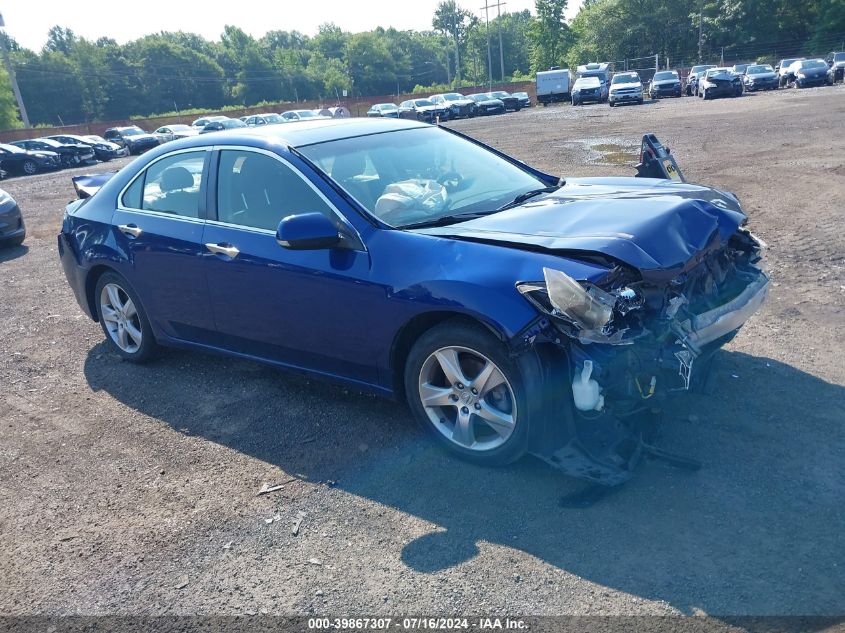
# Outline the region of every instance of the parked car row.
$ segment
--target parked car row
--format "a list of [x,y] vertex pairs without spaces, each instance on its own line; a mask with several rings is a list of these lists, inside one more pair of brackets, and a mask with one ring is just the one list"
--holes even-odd
[[127,149],[98,136],[88,136],[69,134],[51,135],[51,136],[20,140],[5,144],[0,144],[0,175],[14,174],[19,175],[31,175],[41,172],[110,160],[129,154]]
[[842,80],[845,72],[845,52],[832,52],[825,58],[783,58],[774,67],[765,63],[738,63],[730,67],[718,67],[714,65],[698,65],[692,67],[685,83],[685,93],[689,96],[697,96],[706,99],[722,96],[739,96],[745,91],[773,90],[789,87],[801,88],[824,85],[829,85]]
[[432,123],[478,116],[500,114],[510,111],[516,112],[532,105],[530,96],[525,92],[511,94],[505,91],[493,91],[484,93],[476,93],[465,95],[455,92],[436,94],[426,98],[421,97],[404,101],[397,105],[392,103],[380,103],[372,105],[365,116],[373,118],[394,118],[409,119]]

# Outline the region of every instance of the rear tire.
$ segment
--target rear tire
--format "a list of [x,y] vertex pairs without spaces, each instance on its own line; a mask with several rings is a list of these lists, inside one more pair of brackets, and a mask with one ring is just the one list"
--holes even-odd
[[98,280],[94,295],[98,319],[111,348],[125,360],[136,363],[144,363],[154,357],[158,347],[153,334],[148,318],[139,298],[128,282],[120,275],[114,272],[106,272]]
[[489,466],[505,465],[521,457],[526,451],[529,436],[528,399],[522,372],[503,344],[480,326],[458,320],[450,320],[424,333],[412,348],[405,366],[404,383],[407,400],[415,419],[448,451],[468,461]]

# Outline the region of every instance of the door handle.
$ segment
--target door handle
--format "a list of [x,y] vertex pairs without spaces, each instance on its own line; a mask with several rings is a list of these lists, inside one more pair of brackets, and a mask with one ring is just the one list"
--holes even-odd
[[119,225],[118,229],[123,233],[134,238],[138,237],[144,232],[140,228],[133,224],[127,225]]
[[236,258],[240,251],[236,247],[229,245],[222,244],[206,243],[205,246],[211,253],[228,256],[230,258]]

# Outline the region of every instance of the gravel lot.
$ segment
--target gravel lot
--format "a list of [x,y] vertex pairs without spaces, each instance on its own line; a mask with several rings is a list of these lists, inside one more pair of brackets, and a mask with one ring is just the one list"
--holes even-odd
[[[769,302],[720,356],[715,396],[693,398],[669,416],[662,445],[705,462],[700,473],[685,473],[651,462],[624,488],[585,511],[560,508],[558,499],[582,486],[530,458],[504,470],[486,470],[453,460],[425,441],[404,406],[231,359],[174,351],[147,367],[123,363],[105,347],[100,327],[81,315],[60,269],[55,242],[64,204],[74,197],[68,171],[2,182],[25,211],[30,234],[24,247],[0,253],[0,537],[0,614],[457,614],[845,614],[845,468],[845,125],[845,87],[782,91],[707,102],[689,98],[619,108],[555,106],[451,125],[535,165],[562,175],[631,175],[639,137],[653,131],[671,148],[688,179],[737,192],[757,233],[769,243],[768,265],[775,282]],[[256,495],[264,484],[285,483],[278,493]],[[299,513],[305,513],[297,536],[291,531]]]

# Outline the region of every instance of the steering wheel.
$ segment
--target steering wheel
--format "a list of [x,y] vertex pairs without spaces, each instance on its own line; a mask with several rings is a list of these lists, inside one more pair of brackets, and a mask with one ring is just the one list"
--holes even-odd
[[449,193],[458,190],[464,179],[462,175],[455,171],[449,171],[437,178],[437,182],[443,186]]

